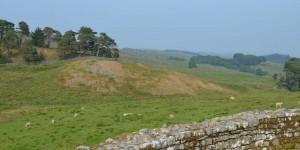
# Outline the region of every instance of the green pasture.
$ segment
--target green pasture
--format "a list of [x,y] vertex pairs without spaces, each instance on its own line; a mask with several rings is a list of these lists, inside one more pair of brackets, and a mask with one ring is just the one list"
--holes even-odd
[[[94,145],[104,141],[106,138],[112,138],[121,134],[129,133],[144,128],[159,128],[166,124],[180,124],[198,122],[218,116],[224,116],[240,112],[261,109],[276,109],[274,104],[279,101],[284,102],[284,108],[295,108],[300,98],[299,92],[291,93],[281,89],[274,89],[275,83],[270,77],[259,77],[252,75],[229,70],[222,68],[205,65],[201,65],[196,69],[189,70],[184,68],[184,62],[175,62],[167,61],[159,68],[165,68],[169,70],[175,70],[193,76],[198,77],[206,82],[212,82],[217,83],[226,88],[230,89],[235,92],[228,94],[204,92],[197,96],[182,95],[154,96],[142,94],[132,95],[102,95],[85,88],[69,88],[62,85],[62,79],[59,73],[64,69],[64,63],[51,65],[37,65],[17,67],[0,67],[0,145],[1,149],[9,150],[60,149],[73,149],[80,145]],[[125,63],[132,69],[134,69],[135,64]],[[31,126],[27,128],[24,126],[26,122],[31,122]],[[155,66],[156,62],[148,62],[148,66]],[[133,113],[133,116],[124,116],[123,113]],[[230,101],[229,96],[234,96],[236,101]],[[169,117],[172,113],[176,117],[173,119]],[[74,113],[79,113],[78,117],[74,118]],[[55,120],[55,124],[50,123],[53,118]]]

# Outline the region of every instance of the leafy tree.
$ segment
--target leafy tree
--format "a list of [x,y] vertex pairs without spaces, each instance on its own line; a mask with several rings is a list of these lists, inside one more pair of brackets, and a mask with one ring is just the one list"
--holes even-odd
[[194,61],[190,61],[188,64],[188,66],[190,69],[193,68],[197,68],[196,63]]
[[53,40],[58,42],[61,41],[62,35],[59,31],[55,30],[54,31],[54,35]]
[[268,73],[259,68],[260,69],[256,69],[255,72],[256,75],[261,76],[268,75]]
[[96,56],[99,57],[99,56],[101,57],[118,58],[119,56],[119,50],[115,47],[117,47],[115,40],[108,36],[106,33],[102,32],[101,32],[99,37],[97,37],[96,41],[96,45],[97,49]]
[[7,31],[12,30],[14,30],[14,24],[11,22],[5,21],[7,20],[1,20],[0,18],[0,42],[3,40],[4,36],[5,35]]
[[78,32],[78,40],[79,40],[78,42],[80,54],[78,55],[82,56],[80,55],[86,51],[90,51],[94,49],[95,36],[96,32],[94,32],[91,28],[87,27],[83,27],[85,26],[81,27],[79,31]]
[[299,87],[300,73],[300,59],[296,58],[292,58],[286,62],[284,66],[284,71],[286,74],[286,82],[287,88],[291,91],[298,91]]
[[36,63],[42,61],[44,59],[43,55],[38,53],[31,40],[29,40],[25,42],[22,48],[22,54],[24,59],[28,64],[32,63]]
[[266,58],[262,56],[258,56],[260,57],[253,55],[245,55],[241,53],[236,53],[235,55],[234,53],[233,59],[236,64],[239,65],[252,66],[260,64],[261,62],[265,62],[266,60]]
[[44,40],[45,38],[44,33],[42,29],[38,27],[39,28],[36,28],[34,32],[32,34],[32,41],[35,46],[42,47],[44,46]]
[[290,59],[291,57],[288,55],[284,55],[276,53],[277,54],[272,54],[264,56],[268,61],[279,63],[284,63]]
[[10,30],[8,31],[7,31],[2,41],[2,43],[3,47],[7,49],[7,58],[11,57],[10,56],[10,49],[17,48],[18,48],[19,44],[18,43],[19,39],[18,41],[18,37],[15,31],[11,30]]
[[45,35],[47,43],[46,46],[48,49],[50,46],[50,42],[52,41],[50,41],[54,33],[54,29],[50,27],[45,27],[43,31]]
[[[236,60],[244,56],[244,55],[240,53],[236,53],[238,54],[235,54],[233,59],[228,59],[222,58],[218,56],[203,56],[199,55],[191,57],[189,64],[188,63],[189,68],[195,68],[197,67],[196,64],[209,64],[211,65],[225,67],[225,68],[238,70],[242,72],[253,73],[257,75],[261,75],[261,76],[269,74],[267,72],[260,69],[258,69],[256,70],[249,67],[239,63],[240,62]],[[263,58],[256,57],[255,55],[256,59],[261,59]]]
[[29,33],[29,27],[26,22],[22,21],[20,22],[19,23],[19,29],[21,30],[21,34],[24,35],[29,36],[30,31]]
[[60,50],[60,57],[62,58],[73,57],[75,55],[76,51],[76,37],[75,39],[76,33],[74,31],[70,30],[68,32],[67,30],[63,36],[62,36],[60,41],[58,45],[58,47]]
[[193,63],[198,64],[208,64],[212,65],[225,67],[231,69],[237,69],[237,67],[234,63],[232,59],[225,59],[218,56],[206,56],[196,55],[198,56],[193,56],[190,61],[193,61]]
[[276,72],[275,75],[274,73],[272,77],[275,82],[278,78],[278,74]]
[[279,80],[278,85],[281,89],[285,84],[286,80],[284,76],[281,74],[279,74]]

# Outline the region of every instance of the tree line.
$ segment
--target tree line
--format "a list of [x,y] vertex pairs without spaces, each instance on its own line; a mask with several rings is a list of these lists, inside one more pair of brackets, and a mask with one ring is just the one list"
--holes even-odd
[[[70,30],[66,31],[63,35],[57,30],[50,27],[45,27],[43,28],[37,27],[34,31],[30,32],[28,24],[26,22],[22,21],[18,23],[18,27],[15,27],[15,24],[6,20],[0,19],[0,63],[6,63],[10,61],[10,58],[15,55],[10,51],[13,49],[19,50],[18,54],[21,54],[26,62],[31,63],[35,63],[43,60],[44,56],[40,53],[37,52],[36,47],[55,48],[59,50],[59,55],[61,59],[65,59],[70,58],[84,56],[92,56],[114,58],[119,58],[119,51],[117,48],[117,44],[114,39],[113,39],[104,32],[100,32],[98,35],[92,28],[82,26],[77,32]],[[5,50],[6,55],[2,55]]]
[[188,67],[191,68],[196,68],[197,66],[197,64],[207,64],[224,67],[230,69],[238,70],[242,72],[253,73],[260,76],[268,75],[268,72],[261,70],[263,69],[257,68],[259,69],[252,68],[249,66],[254,66],[266,61],[266,58],[265,58],[261,56],[249,55],[245,55],[241,53],[235,53],[232,59],[228,59],[222,58],[218,56],[203,56],[199,55],[191,57],[190,62],[189,60]]

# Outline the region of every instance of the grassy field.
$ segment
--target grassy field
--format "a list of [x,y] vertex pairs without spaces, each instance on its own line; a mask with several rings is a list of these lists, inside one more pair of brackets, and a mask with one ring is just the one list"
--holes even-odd
[[[227,115],[249,110],[262,109],[275,109],[275,102],[282,101],[285,108],[295,108],[300,98],[300,94],[287,92],[286,90],[274,89],[275,83],[270,77],[260,77],[208,65],[201,65],[196,69],[191,70],[186,68],[186,63],[168,60],[160,61],[127,55],[121,59],[123,61],[134,70],[136,65],[128,62],[139,62],[146,65],[173,71],[177,71],[201,79],[205,82],[213,82],[233,91],[232,93],[216,93],[205,91],[200,91],[198,95],[194,96],[188,95],[167,95],[163,96],[146,94],[145,93],[129,95],[113,94],[101,94],[84,87],[76,88],[67,87],[62,84],[63,80],[61,73],[66,69],[66,63],[47,65],[38,65],[18,67],[0,67],[0,133],[1,149],[18,149],[23,150],[28,149],[73,149],[80,145],[94,145],[103,141],[108,138],[117,136],[121,134],[128,133],[144,128],[158,128],[163,126],[163,124],[178,124],[198,122],[215,117]],[[31,127],[27,128],[24,126],[27,121],[31,121]],[[236,101],[229,101],[229,96],[234,96]],[[123,113],[133,113],[133,115],[124,117]],[[80,114],[77,118],[73,118],[75,112]],[[54,124],[50,123],[53,118],[57,122]],[[172,114],[176,117],[173,119],[168,116]]]

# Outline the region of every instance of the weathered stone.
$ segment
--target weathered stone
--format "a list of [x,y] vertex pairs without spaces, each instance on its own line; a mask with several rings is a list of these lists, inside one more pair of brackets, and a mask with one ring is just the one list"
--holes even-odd
[[80,146],[75,149],[77,150],[88,150],[92,149],[88,146]]
[[300,135],[300,126],[299,122],[300,118],[300,109],[293,109],[291,110],[281,109],[274,111],[263,111],[245,112],[225,117],[221,117],[199,123],[165,126],[160,129],[141,129],[138,133],[130,134],[124,139],[115,140],[110,138],[106,140],[106,143],[103,143],[95,149],[140,149],[160,149],[164,150],[191,149],[206,149],[210,150],[223,149],[249,149],[266,148],[270,146],[278,146],[282,144],[294,144],[293,147],[296,147],[295,143]]
[[270,142],[268,141],[264,141],[263,146],[264,146],[268,147],[270,144]]
[[152,147],[156,149],[158,149],[162,148],[162,144],[158,141],[152,141]]
[[243,136],[240,138],[241,140],[242,145],[247,145],[251,143],[251,136]]

